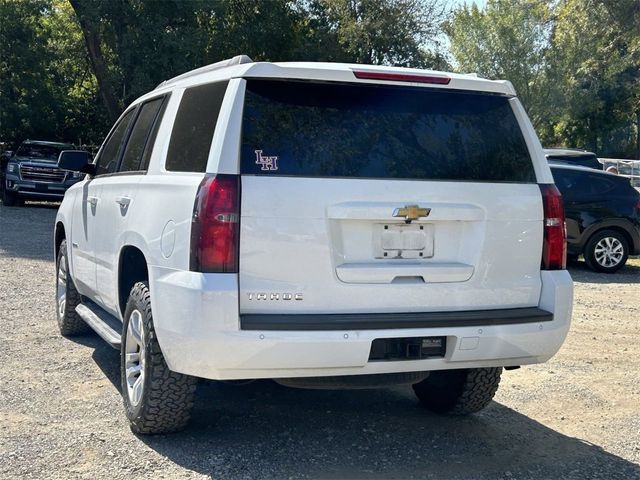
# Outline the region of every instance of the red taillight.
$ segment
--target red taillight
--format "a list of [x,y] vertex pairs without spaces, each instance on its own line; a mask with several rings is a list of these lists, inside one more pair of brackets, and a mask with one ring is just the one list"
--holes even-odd
[[208,273],[238,273],[238,265],[240,196],[240,181],[239,176],[220,174],[215,176],[206,176],[200,184],[195,203],[191,237],[191,270]]
[[566,260],[567,252],[565,216],[562,195],[554,184],[541,184],[540,189],[542,194],[544,213],[544,240],[542,258],[542,268],[545,270],[561,270],[566,268]]
[[360,79],[379,80],[422,83],[448,85],[452,79],[445,76],[440,76],[416,74],[400,73],[381,72],[362,70],[354,70],[353,72],[355,77]]

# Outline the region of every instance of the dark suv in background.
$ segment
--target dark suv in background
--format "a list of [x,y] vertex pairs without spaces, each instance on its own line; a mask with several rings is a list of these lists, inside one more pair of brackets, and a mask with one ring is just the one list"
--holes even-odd
[[6,155],[2,162],[0,175],[3,205],[12,206],[21,204],[25,199],[46,200],[61,200],[68,188],[82,178],[83,174],[67,172],[58,168],[57,163],[59,153],[64,150],[76,150],[75,146],[71,144],[43,141],[25,140],[15,152],[10,155]]
[[548,148],[543,150],[546,157],[549,162],[564,163],[576,166],[581,166],[603,171],[603,166],[599,161],[597,157],[594,153],[585,150],[562,148]]
[[568,255],[576,258],[583,253],[587,265],[595,271],[612,273],[624,266],[629,255],[640,255],[640,193],[632,187],[628,178],[587,168],[558,163],[550,163],[551,169],[557,187],[562,193],[565,209],[567,232]]

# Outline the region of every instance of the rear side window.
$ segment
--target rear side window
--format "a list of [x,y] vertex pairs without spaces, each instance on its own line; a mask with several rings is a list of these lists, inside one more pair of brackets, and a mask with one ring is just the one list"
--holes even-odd
[[603,195],[612,192],[617,189],[623,189],[624,185],[621,183],[619,183],[619,177],[609,177],[608,175],[600,174],[593,175],[592,173],[588,175],[590,189],[590,193],[597,195]]
[[243,174],[325,177],[338,177],[507,182],[535,182],[535,173],[525,142],[507,97],[494,95],[420,88],[261,80],[248,80],[244,109],[241,168]]
[[166,169],[172,171],[197,172],[204,172],[216,124],[228,82],[218,82],[185,89],[175,120],[166,159]]
[[120,170],[121,172],[133,171],[137,171],[141,169],[142,156],[151,130],[155,120],[161,108],[164,98],[162,97],[144,103],[141,107],[125,148]]
[[552,168],[552,172],[556,184],[561,193],[571,198],[578,197],[601,197],[604,199],[607,194],[610,194],[616,190],[620,191],[624,186],[619,181],[619,177],[610,177],[604,174],[591,174],[587,172],[567,170],[569,169]]

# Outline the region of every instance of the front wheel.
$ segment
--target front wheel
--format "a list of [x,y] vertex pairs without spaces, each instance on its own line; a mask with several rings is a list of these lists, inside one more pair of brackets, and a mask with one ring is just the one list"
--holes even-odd
[[168,367],[161,351],[154,329],[149,290],[147,283],[140,282],[135,284],[130,293],[124,316],[121,347],[121,372],[122,392],[126,414],[133,432],[143,434],[156,434],[174,432],[184,428],[189,420],[196,387],[196,378],[171,371]]
[[433,371],[427,378],[413,386],[414,392],[422,404],[431,411],[442,414],[465,415],[477,412],[486,407],[492,400],[498,388],[502,371],[501,367],[495,368],[484,368],[457,370]]
[[90,327],[85,323],[75,310],[77,306],[81,303],[81,299],[80,295],[76,289],[69,272],[67,253],[67,243],[65,239],[60,243],[56,264],[56,311],[57,321],[60,332],[63,336],[71,336],[84,334],[91,331]]
[[623,234],[613,230],[602,230],[594,234],[588,241],[585,247],[584,258],[588,267],[594,271],[606,273],[614,273],[624,266],[627,260],[629,253],[628,243]]

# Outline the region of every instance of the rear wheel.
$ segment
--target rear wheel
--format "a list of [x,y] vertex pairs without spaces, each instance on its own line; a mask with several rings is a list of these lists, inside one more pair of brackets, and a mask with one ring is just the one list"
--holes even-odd
[[432,372],[425,380],[413,385],[414,392],[422,404],[431,411],[442,414],[463,415],[474,413],[480,411],[490,403],[498,389],[502,368],[486,368],[438,371]]
[[196,386],[196,378],[171,371],[166,364],[155,333],[152,316],[149,287],[146,283],[140,282],[135,284],[130,293],[125,312],[121,348],[121,372],[122,392],[126,414],[133,432],[144,434],[157,434],[177,431],[185,427],[189,420]]
[[91,329],[82,319],[74,309],[81,303],[81,299],[69,274],[67,254],[67,242],[64,240],[60,243],[56,265],[57,272],[56,291],[56,309],[57,321],[60,332],[63,336],[70,336],[88,333]]
[[629,253],[628,243],[624,235],[614,230],[602,230],[594,234],[588,241],[585,247],[584,255],[587,266],[593,270],[598,272],[609,273],[614,273],[624,266],[627,260]]

